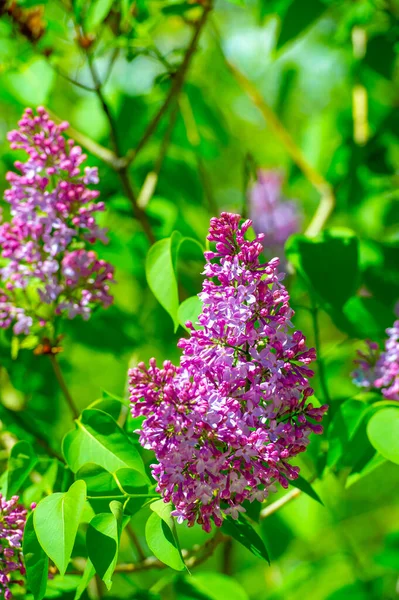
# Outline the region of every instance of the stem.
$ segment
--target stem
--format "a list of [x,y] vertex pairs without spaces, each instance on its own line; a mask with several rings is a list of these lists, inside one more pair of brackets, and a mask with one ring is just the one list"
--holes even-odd
[[140,561],[144,561],[146,557],[143,549],[130,523],[126,526],[126,531],[129,538],[136,550]]
[[296,498],[301,494],[301,490],[297,488],[293,488],[293,489],[281,498],[275,501],[275,502],[261,510],[260,515],[260,519],[263,520],[276,512],[281,508]]
[[121,162],[122,158],[121,154],[116,123],[104,96],[102,89],[102,85],[91,55],[88,53],[87,57],[89,66],[95,87],[95,90],[100,102],[105,115],[109,123],[110,129],[111,141],[118,161],[116,170],[126,195],[132,206],[134,214],[140,223],[150,243],[153,244],[156,240],[148,220],[146,213],[138,206],[137,202],[130,179],[128,169],[128,165]]
[[202,30],[207,20],[208,15],[212,8],[212,2],[207,2],[204,6],[203,12],[201,16],[194,26],[194,33],[191,40],[182,62],[179,68],[173,77],[173,82],[169,91],[161,107],[147,127],[142,137],[135,148],[130,150],[126,156],[127,164],[131,164],[138,154],[146,144],[156,130],[159,123],[163,116],[166,112],[172,100],[179,95],[179,93],[182,88],[193,57],[195,53]]
[[321,357],[321,348],[320,335],[318,321],[318,309],[312,299],[312,308],[310,311],[312,319],[314,333],[316,354],[316,358],[318,366],[318,372],[320,383],[323,393],[325,402],[330,404],[330,398],[326,380],[325,368],[323,359]]
[[234,573],[232,561],[233,555],[233,540],[229,537],[225,542],[223,548],[222,559],[221,572],[226,575],[230,576]]
[[120,498],[153,498],[160,499],[160,498],[159,494],[132,494],[124,493],[124,495],[105,495],[91,496],[87,496],[87,499],[91,499],[96,500],[100,499],[104,500]]
[[120,157],[120,156],[117,127],[116,128],[116,123],[105,99],[102,89],[102,84],[93,61],[92,55],[88,52],[87,55],[88,63],[95,87],[95,91],[100,101],[103,110],[106,116],[110,126],[111,138],[112,145],[117,156]]
[[140,209],[144,209],[151,199],[155,191],[162,165],[167,153],[171,140],[179,108],[178,102],[176,102],[170,113],[169,122],[162,141],[157,159],[156,160],[153,169],[147,174],[146,178],[137,198],[137,204]]
[[55,354],[49,354],[50,361],[55,375],[59,385],[62,391],[66,401],[70,409],[74,419],[77,419],[79,415],[79,412],[69,391],[63,376],[58,362]]

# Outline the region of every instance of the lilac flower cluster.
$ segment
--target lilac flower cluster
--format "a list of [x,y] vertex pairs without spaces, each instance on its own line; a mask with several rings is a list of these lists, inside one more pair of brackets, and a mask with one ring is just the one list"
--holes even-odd
[[388,337],[385,343],[385,350],[381,352],[377,343],[367,340],[367,353],[358,351],[358,357],[355,361],[357,368],[352,374],[354,383],[358,386],[369,389],[380,389],[385,398],[391,400],[399,401],[399,320],[396,320],[392,327],[386,330]]
[[220,527],[225,514],[237,518],[239,513],[245,511],[243,501],[263,501],[278,481],[283,487],[298,476],[299,468],[290,465],[289,459],[306,449],[311,432],[322,433],[322,426],[314,422],[321,421],[327,407],[315,407],[307,400],[313,393],[307,380],[313,374],[308,365],[315,359],[315,351],[306,347],[304,335],[299,331],[293,331],[290,319],[293,315],[287,291],[281,282],[283,275],[278,273],[278,258],[264,264],[259,263],[262,235],[249,243],[243,236],[252,223],[248,220],[240,227],[240,216],[223,212],[221,217],[212,219],[207,240],[216,244],[216,251],[206,252],[205,278],[200,296],[203,306],[197,329],[189,322],[190,337],[179,341],[183,354],[178,368],[166,360],[160,369],[152,358],[148,369],[143,362],[129,371],[132,416],[146,416],[140,432],[140,444],[154,451],[159,464],[152,465],[152,473],[158,483],[157,488],[166,502],[171,501],[176,505],[173,513],[181,523],[185,519],[191,527],[197,520],[206,532],[211,530],[211,520]]
[[282,255],[284,245],[289,236],[299,231],[300,225],[300,217],[297,202],[288,200],[282,200],[282,190],[283,178],[280,172],[271,170],[265,170],[259,169],[257,175],[257,180],[249,191],[249,210],[255,233],[264,233],[263,245],[266,252],[270,255],[274,253],[278,255]]
[[0,243],[3,258],[8,261],[0,270],[0,280],[3,284],[0,294],[0,327],[7,328],[12,325],[15,334],[28,334],[34,324],[39,323],[42,327],[56,315],[65,315],[70,318],[80,315],[86,320],[95,306],[109,306],[113,299],[109,292],[109,285],[113,280],[113,266],[99,259],[94,251],[87,250],[87,246],[99,240],[106,242],[105,231],[96,225],[95,214],[104,210],[104,202],[95,202],[100,192],[90,189],[89,185],[98,183],[97,168],[86,167],[82,174],[81,165],[87,158],[73,140],[66,140],[62,133],[68,128],[68,123],[55,124],[43,108],[38,107],[36,117],[31,109],[27,109],[19,123],[19,129],[9,133],[8,137],[13,150],[23,149],[29,156],[25,162],[16,161],[15,166],[21,174],[9,172],[6,177],[11,186],[5,193],[5,200],[9,203],[11,219],[0,224]]
[[25,574],[25,569],[22,559],[22,538],[26,520],[27,510],[18,504],[19,496],[13,496],[8,502],[0,493],[0,597],[9,600],[13,597],[9,586],[14,584],[18,584],[22,585],[24,582],[18,578],[18,574],[22,576]]

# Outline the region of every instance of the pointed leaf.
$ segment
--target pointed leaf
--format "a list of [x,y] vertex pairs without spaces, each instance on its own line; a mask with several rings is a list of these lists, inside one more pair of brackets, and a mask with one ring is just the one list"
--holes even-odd
[[277,48],[279,49],[288,42],[295,39],[299,36],[319,18],[323,14],[327,7],[327,5],[320,0],[306,0],[306,3],[301,0],[292,0],[283,18],[281,27],[277,43]]
[[[150,508],[156,511],[151,515],[147,521],[145,529],[145,535],[148,546],[155,556],[161,561],[172,568],[179,571],[185,568],[177,542],[174,536],[173,527],[174,526],[172,517],[170,515],[171,508],[161,500],[151,504]],[[161,502],[165,508],[161,507]]]
[[73,472],[77,472],[85,463],[96,463],[111,473],[120,468],[132,468],[145,474],[144,465],[136,447],[130,440],[127,435],[110,415],[100,410],[94,409],[87,409],[82,412],[81,418],[76,421],[76,430],[67,434],[63,441],[63,452],[67,462]]
[[86,497],[86,484],[80,480],[72,484],[72,485],[66,493],[55,493],[43,499],[38,505],[34,511],[34,526],[40,545],[59,570],[61,575],[65,574],[71,555],[77,532]]
[[305,480],[302,476],[298,475],[296,479],[291,482],[291,485],[297,488],[309,496],[316,501],[323,505],[323,503],[316,491],[314,489],[309,482]]
[[259,535],[248,521],[244,517],[240,515],[239,519],[235,520],[229,516],[223,521],[222,527],[222,531],[228,535],[229,535],[239,542],[257,557],[266,560],[270,565],[270,558],[264,543]]
[[123,510],[121,502],[110,502],[111,513],[102,513],[96,516],[91,520],[87,532],[86,541],[89,558],[98,574],[102,579],[109,590],[112,585],[112,577],[117,561],[119,550],[119,544],[122,525]]

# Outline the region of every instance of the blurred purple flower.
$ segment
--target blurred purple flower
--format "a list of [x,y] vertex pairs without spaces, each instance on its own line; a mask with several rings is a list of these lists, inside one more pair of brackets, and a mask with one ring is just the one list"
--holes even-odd
[[259,169],[257,175],[257,181],[254,183],[249,192],[249,212],[255,232],[265,234],[262,242],[264,249],[268,255],[283,255],[284,245],[289,236],[299,231],[301,219],[297,202],[290,200],[283,200],[282,195],[283,176],[280,172],[271,170],[265,170]]
[[368,353],[358,352],[359,357],[355,361],[357,368],[352,374],[354,383],[360,387],[380,389],[385,398],[391,400],[399,401],[399,320],[396,320],[392,327],[387,329],[388,338],[385,343],[385,350],[381,351],[375,342],[366,341],[368,348]]

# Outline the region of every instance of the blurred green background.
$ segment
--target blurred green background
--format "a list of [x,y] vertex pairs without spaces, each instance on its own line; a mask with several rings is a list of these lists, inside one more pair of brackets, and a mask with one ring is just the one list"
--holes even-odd
[[[373,319],[372,331],[381,343],[385,329],[394,319],[393,307],[399,296],[398,197],[399,122],[398,1],[218,0],[210,13],[174,104],[170,104],[129,170],[136,198],[151,171],[157,174],[155,189],[144,209],[156,240],[168,236],[175,230],[204,243],[210,217],[224,210],[247,213],[247,189],[255,167],[282,169],[285,175],[285,196],[297,199],[303,213],[305,230],[320,201],[320,193],[296,163],[281,131],[289,133],[309,164],[332,188],[336,206],[327,226],[351,228],[359,238],[359,280],[353,297],[372,296],[373,310],[355,316],[356,327],[348,329],[326,309],[320,313],[320,341],[331,405],[325,434],[314,441],[300,463],[307,478],[319,477],[314,485],[324,503],[324,507],[303,494],[263,522],[260,529],[272,557],[271,568],[234,543],[227,567],[222,549],[195,571],[206,583],[209,570],[227,570],[235,582],[231,589],[208,580],[213,599],[288,600],[392,600],[399,595],[399,467],[377,457],[368,474],[356,453],[374,455],[361,422],[348,420],[342,406],[349,400],[365,401],[350,381],[353,357],[370,330],[364,320]],[[135,148],[175,82],[196,24],[207,3],[158,0],[93,0],[33,2],[0,2],[0,186],[4,189],[6,172],[14,167],[15,153],[10,151],[5,133],[14,128],[25,106],[43,106],[99,145],[112,149],[109,122],[95,90],[88,62],[92,61],[103,86],[103,93],[115,121],[121,155]],[[65,322],[61,365],[76,403],[81,409],[106,392],[126,397],[127,367],[150,358],[178,360],[176,344],[184,329],[174,332],[173,323],[147,286],[144,264],[149,242],[135,215],[117,172],[89,151],[89,164],[99,166],[101,196],[107,208],[102,220],[109,229],[109,244],[98,252],[116,267],[115,304],[107,311],[97,312],[89,322]],[[70,418],[46,358],[23,349],[16,360],[11,358],[9,335],[0,334],[0,444],[5,458],[10,439],[39,436],[58,452],[63,434],[71,428]],[[150,572],[117,577],[109,598],[199,598],[198,593],[162,573]],[[196,253],[184,256],[179,264],[180,300],[200,292],[202,263]],[[297,312],[294,323],[315,343],[310,315],[299,306],[308,303],[306,287],[292,274],[286,280]],[[77,578],[54,579],[50,597],[71,598]],[[262,113],[229,67],[229,62],[252,83],[265,103]],[[202,530],[179,528],[183,548],[204,540]],[[139,512],[135,524],[142,538],[144,519]],[[320,265],[320,277],[330,278],[328,263]],[[317,376],[314,382],[317,398],[325,396]],[[125,539],[121,556],[129,561],[131,552]],[[278,128],[265,118],[265,109],[278,120]],[[339,445],[335,461],[329,453]]]

